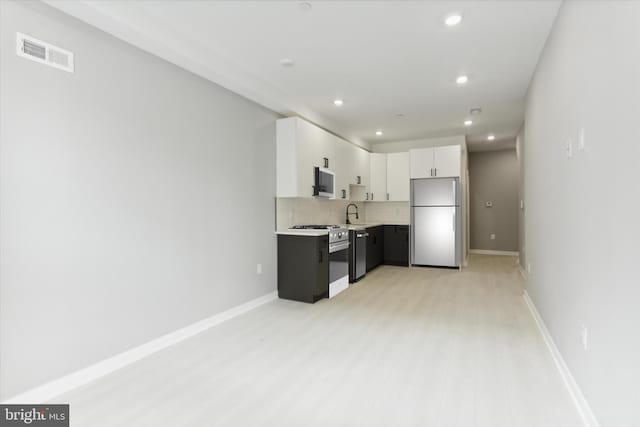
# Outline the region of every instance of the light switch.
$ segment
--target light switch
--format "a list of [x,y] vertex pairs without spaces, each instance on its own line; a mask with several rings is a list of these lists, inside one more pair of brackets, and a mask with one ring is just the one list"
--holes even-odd
[[585,149],[585,130],[584,128],[580,128],[579,132],[578,141],[578,151],[579,149],[581,151]]

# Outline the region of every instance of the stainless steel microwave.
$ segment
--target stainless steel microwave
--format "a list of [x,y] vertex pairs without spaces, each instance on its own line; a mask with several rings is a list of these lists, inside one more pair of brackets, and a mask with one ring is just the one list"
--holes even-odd
[[324,168],[318,167],[314,167],[314,174],[315,178],[314,183],[314,196],[318,197],[329,198],[335,198],[335,174],[331,170]]

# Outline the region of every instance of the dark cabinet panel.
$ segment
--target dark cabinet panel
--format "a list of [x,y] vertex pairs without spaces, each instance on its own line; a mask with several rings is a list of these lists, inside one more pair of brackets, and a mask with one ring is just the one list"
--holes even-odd
[[409,225],[384,225],[384,264],[404,266],[408,266],[409,262]]
[[384,258],[384,227],[381,226],[367,228],[366,230],[369,235],[367,238],[366,271],[368,272],[382,263]]
[[280,298],[312,303],[322,298],[328,297],[329,271],[328,236],[302,236],[278,235],[278,294]]

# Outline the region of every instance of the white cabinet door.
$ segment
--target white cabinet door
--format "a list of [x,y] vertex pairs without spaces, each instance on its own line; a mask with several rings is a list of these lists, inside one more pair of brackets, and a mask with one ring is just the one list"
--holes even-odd
[[333,162],[336,185],[336,199],[350,199],[350,184],[355,181],[355,174],[356,152],[357,148],[345,141],[336,138],[335,151],[335,159]]
[[317,137],[317,128],[311,124],[298,118],[293,118],[295,121],[295,136],[294,134],[296,155],[297,168],[296,176],[298,187],[296,197],[313,197],[314,175],[314,168],[315,164],[314,159],[314,142]]
[[450,146],[434,147],[434,176],[439,177],[459,177],[461,168],[461,147],[457,145]]
[[401,152],[399,153],[387,153],[387,185],[388,201],[409,201],[410,188],[409,165],[409,152]]
[[387,155],[383,153],[370,153],[370,177],[369,200],[378,201],[382,201],[386,200],[387,186],[387,161],[386,159]]
[[356,147],[356,163],[355,184],[358,184],[358,177],[360,177],[360,185],[365,186],[365,191],[368,192],[369,191],[370,177],[370,153],[364,149]]
[[314,140],[314,165],[320,167],[324,167],[334,171],[336,167],[335,161],[336,137],[328,132],[322,129],[312,125],[314,128],[316,136]]
[[422,149],[414,149],[409,151],[410,163],[410,179],[429,178],[433,177],[434,159],[434,152],[433,148],[424,148]]

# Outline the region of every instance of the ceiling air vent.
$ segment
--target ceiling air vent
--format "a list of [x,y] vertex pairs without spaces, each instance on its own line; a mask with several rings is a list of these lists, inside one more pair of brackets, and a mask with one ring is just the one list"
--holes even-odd
[[73,53],[63,49],[21,33],[16,33],[17,45],[17,54],[22,57],[59,69],[73,73],[74,71],[74,57]]

